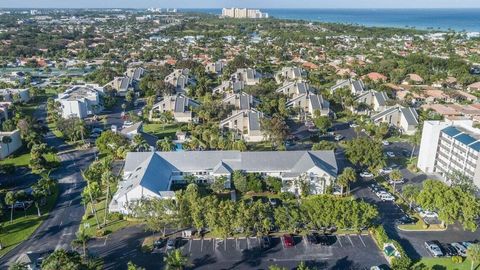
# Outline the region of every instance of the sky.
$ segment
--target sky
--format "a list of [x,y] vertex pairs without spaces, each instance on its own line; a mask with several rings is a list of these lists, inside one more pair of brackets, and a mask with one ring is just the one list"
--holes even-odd
[[233,7],[266,8],[480,8],[480,0],[174,0],[176,1],[168,0],[0,0],[0,7],[3,8],[146,8],[150,7],[173,8],[210,8]]

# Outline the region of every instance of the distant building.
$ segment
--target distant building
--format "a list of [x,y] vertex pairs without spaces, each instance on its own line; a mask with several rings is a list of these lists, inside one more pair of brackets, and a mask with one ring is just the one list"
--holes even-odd
[[277,82],[277,83],[281,83],[284,81],[292,81],[301,80],[305,77],[306,73],[305,72],[302,68],[294,67],[283,67],[282,69],[275,74],[275,78]]
[[[22,146],[21,135],[20,137],[20,132],[18,129],[10,132],[0,132],[0,160],[5,158],[17,150]],[[9,137],[11,140],[11,142],[7,144],[2,142],[3,137]]]
[[205,69],[207,73],[211,73],[219,75],[222,74],[223,71],[227,64],[226,65],[226,61],[218,60],[219,61],[207,63]]
[[363,104],[369,107],[367,108],[361,108],[361,106],[357,106],[357,108],[353,108],[352,111],[357,113],[361,113],[367,111],[372,111],[376,112],[385,110],[387,106],[388,97],[385,92],[378,92],[374,90],[369,90],[371,91],[365,91],[358,95],[356,99],[357,104]]
[[371,116],[372,121],[377,124],[382,123],[386,123],[391,126],[398,128],[402,132],[408,135],[413,135],[419,122],[418,121],[418,115],[415,109],[408,107],[404,107],[397,105],[388,108],[378,113]]
[[324,99],[321,95],[317,94],[315,89],[311,87],[308,83],[301,81],[295,81],[293,82],[285,82],[283,86],[282,86],[276,90],[277,93],[281,93],[288,97],[286,104],[287,107],[291,107],[299,109],[299,115],[300,119],[304,120],[308,117],[313,117],[315,112],[315,111],[319,111],[322,116],[330,116],[330,105],[328,101]]
[[365,87],[362,81],[360,80],[356,80],[348,79],[346,80],[340,80],[332,87],[331,87],[330,91],[332,94],[337,90],[343,88],[348,88],[352,91],[350,92],[354,95],[357,95],[365,91]]
[[222,11],[222,17],[227,18],[249,18],[254,19],[267,18],[269,17],[268,13],[263,13],[259,10],[257,9],[237,8],[223,8]]
[[417,166],[421,170],[427,173],[433,173],[442,176],[448,183],[451,173],[459,173],[473,180],[473,183],[480,189],[480,129],[473,128],[473,121],[469,120],[458,120],[454,121],[424,121],[421,141]]
[[232,82],[243,82],[247,85],[257,85],[260,81],[262,75],[255,70],[256,69],[248,68],[243,68],[241,69],[237,69],[237,70],[231,77]]
[[260,103],[260,101],[252,96],[244,92],[239,92],[241,93],[232,93],[226,96],[222,101],[223,104],[232,106],[235,110],[245,110],[253,108]]
[[117,91],[117,95],[120,96],[125,96],[128,91],[131,90],[133,91],[137,89],[141,78],[143,75],[145,71],[142,67],[139,67],[135,68],[128,68],[126,72],[125,71],[125,76],[117,77],[116,77],[110,82],[103,87],[110,87],[115,90]]
[[194,79],[193,78],[190,74],[190,70],[188,69],[175,69],[174,71],[165,77],[164,81],[174,87],[176,93],[185,93],[189,85],[194,85],[195,83]]
[[57,101],[61,104],[62,116],[64,118],[78,117],[78,118],[82,119],[90,115],[94,114],[102,110],[102,106],[100,100],[100,96],[104,91],[103,87],[93,84],[88,84],[86,85],[78,85],[72,86],[64,92],[58,95]]

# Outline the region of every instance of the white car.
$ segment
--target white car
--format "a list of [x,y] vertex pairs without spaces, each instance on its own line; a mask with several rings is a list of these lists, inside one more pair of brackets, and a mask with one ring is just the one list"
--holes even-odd
[[314,127],[314,123],[311,121],[306,121],[305,124],[306,127],[311,128],[309,127]]
[[451,243],[452,246],[457,252],[460,256],[465,257],[467,256],[467,249],[461,244],[457,242],[453,243]]
[[389,193],[383,193],[381,194],[380,194],[379,198],[383,201],[395,201],[395,197]]
[[381,170],[380,168],[379,173],[384,174],[390,174],[393,170],[392,168],[388,167],[382,169]]
[[391,151],[387,152],[386,151],[386,155],[391,158],[394,158],[395,156],[394,152],[389,152]]
[[382,144],[385,146],[387,146],[391,144],[387,141],[385,140],[381,142],[383,143]]
[[112,125],[111,127],[111,131],[116,133],[118,130],[117,126],[116,125]]
[[440,257],[444,255],[439,246],[436,242],[432,241],[428,241],[424,243],[427,249],[434,257]]
[[129,121],[125,121],[123,124],[122,128],[126,128],[132,126],[133,124],[133,122]]
[[358,127],[358,124],[352,123],[349,125],[351,128],[355,128]]
[[345,136],[339,134],[337,135],[333,138],[337,141],[339,141],[343,139],[344,137]]
[[419,215],[423,218],[438,218],[438,214],[436,212],[430,211],[423,211],[419,212]]
[[360,175],[362,178],[368,178],[373,177],[373,174],[369,172],[363,171],[365,172],[361,172]]
[[394,184],[403,184],[405,182],[403,178],[399,180],[394,180],[390,179],[389,182],[389,184],[393,185]]

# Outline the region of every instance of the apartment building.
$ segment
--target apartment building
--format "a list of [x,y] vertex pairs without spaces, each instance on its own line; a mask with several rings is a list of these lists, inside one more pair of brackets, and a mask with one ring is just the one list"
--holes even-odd
[[222,129],[234,131],[239,137],[243,139],[247,142],[259,142],[264,140],[265,138],[264,134],[261,128],[261,120],[264,116],[262,113],[254,109],[247,109],[245,110],[239,110],[233,111],[232,115],[228,117],[220,122],[220,128]]
[[154,104],[149,114],[149,121],[159,121],[159,114],[169,112],[173,115],[175,121],[180,122],[191,122],[193,119],[193,109],[199,106],[200,104],[194,100],[193,100],[182,94],[178,94],[176,95],[163,97],[158,103]]
[[271,176],[281,178],[283,186],[282,191],[300,194],[301,185],[307,183],[312,194],[323,194],[328,186],[332,184],[337,176],[338,170],[336,158],[333,150],[327,151],[274,151],[250,152],[228,151],[199,151],[177,152],[129,152],[126,157],[124,169],[123,180],[119,182],[119,187],[109,206],[109,212],[120,212],[126,214],[130,212],[129,206],[133,202],[144,199],[155,198],[174,198],[175,195],[170,186],[175,183],[185,183],[185,176],[194,176],[197,183],[213,183],[217,177],[226,177],[228,181],[225,186],[230,186],[231,177],[234,171],[241,171],[245,173],[259,173],[264,176]]
[[249,18],[254,19],[267,18],[269,17],[268,13],[263,13],[259,10],[257,9],[237,8],[223,8],[222,11],[222,17],[227,18]]
[[425,121],[423,129],[419,155],[417,166],[424,172],[436,174],[444,178],[448,184],[450,174],[457,172],[461,173],[473,180],[475,185],[480,188],[480,129],[474,128],[472,120],[456,120],[452,121],[449,120],[445,121]]
[[61,104],[62,117],[65,118],[77,117],[82,119],[88,116],[96,113],[102,110],[102,106],[100,100],[100,95],[103,94],[104,89],[98,85],[94,84],[87,84],[85,85],[78,85],[72,86],[64,92],[58,95],[57,101]]

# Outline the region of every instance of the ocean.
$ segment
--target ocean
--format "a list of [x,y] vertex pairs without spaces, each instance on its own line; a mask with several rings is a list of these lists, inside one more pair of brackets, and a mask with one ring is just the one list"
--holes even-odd
[[[263,12],[269,13],[270,17],[285,19],[289,19],[314,21],[349,24],[355,24],[367,26],[382,27],[413,28],[427,30],[440,30],[445,31],[449,30],[473,32],[480,32],[480,8],[472,9],[259,9]],[[179,11],[191,11],[221,15],[221,9],[179,9]]]

